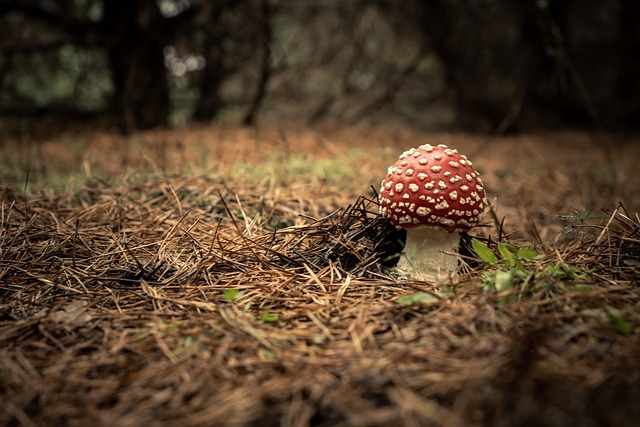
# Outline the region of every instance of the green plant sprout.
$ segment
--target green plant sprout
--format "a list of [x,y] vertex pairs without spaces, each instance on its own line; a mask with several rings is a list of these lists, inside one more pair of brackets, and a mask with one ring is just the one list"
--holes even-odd
[[631,335],[631,328],[621,316],[620,314],[620,310],[611,308],[607,310],[607,315],[610,322],[612,326],[616,331],[622,335]]
[[[222,295],[224,299],[230,302],[233,302],[242,297],[245,294],[237,289],[232,288],[223,290]],[[262,310],[260,316],[260,320],[265,323],[274,323],[278,321],[278,316],[269,312],[268,310]],[[252,305],[251,301],[243,305],[243,314],[254,320],[256,318],[248,313]]]
[[550,264],[540,268],[540,264],[534,263],[542,257],[534,249],[526,247],[519,247],[506,243],[501,242],[497,243],[498,256],[484,243],[477,239],[472,239],[472,247],[479,258],[487,264],[482,278],[484,290],[507,294],[500,302],[507,302],[513,299],[511,291],[517,287],[519,297],[529,290],[537,291],[543,290],[546,297],[554,297],[554,284],[564,279],[574,279],[580,276],[581,270],[577,267],[566,263]]
[[624,312],[619,309],[611,307],[602,307],[598,308],[587,308],[580,311],[580,314],[588,318],[596,319],[603,322],[608,322],[617,333],[627,336],[632,334],[632,328],[623,318]]
[[236,289],[230,288],[232,289],[226,289],[222,292],[223,296],[224,299],[230,302],[232,302],[243,296],[243,292],[242,292],[237,289]]
[[278,321],[278,316],[274,314],[269,313],[269,311],[265,310],[264,309],[261,313],[261,320],[266,323],[274,323]]
[[534,260],[537,256],[536,251],[532,249],[523,247],[518,248],[513,245],[501,242],[497,243],[498,251],[501,259],[485,244],[479,240],[474,238],[472,241],[472,246],[475,252],[481,260],[485,261],[488,265],[498,267],[495,269],[485,270],[483,280],[485,290],[507,291],[513,288],[516,282],[522,282],[524,286],[529,283],[536,273],[527,269],[524,262]]
[[439,301],[441,298],[434,294],[426,292],[420,292],[413,294],[405,295],[397,299],[397,303],[404,306],[408,306],[419,303]]
[[593,235],[592,227],[588,226],[587,222],[591,220],[606,218],[604,216],[592,215],[592,208],[578,209],[571,207],[572,211],[568,213],[562,213],[557,215],[557,218],[561,221],[567,224],[562,231],[564,237],[579,240],[581,243],[589,234]]

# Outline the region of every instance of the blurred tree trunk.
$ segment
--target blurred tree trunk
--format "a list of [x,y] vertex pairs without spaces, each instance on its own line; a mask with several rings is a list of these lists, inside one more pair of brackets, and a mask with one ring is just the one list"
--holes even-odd
[[446,81],[453,90],[454,102],[458,125],[463,128],[476,130],[481,129],[488,130],[497,126],[504,117],[506,109],[499,101],[492,97],[487,96],[487,76],[479,68],[482,58],[483,51],[482,40],[478,35],[473,14],[468,3],[459,1],[450,2],[446,0],[423,0],[422,5],[422,12],[419,18],[428,41],[444,66]]
[[[599,111],[574,60],[567,38],[569,33],[567,24],[574,2],[570,0],[547,2],[535,0],[496,2],[496,8],[487,8],[475,2],[436,0],[424,0],[419,18],[427,40],[442,62],[447,81],[452,90],[458,126],[471,130],[502,132],[513,130],[519,126],[557,125],[561,123],[583,124],[589,123],[597,127],[599,122]],[[503,22],[504,28],[493,26],[495,22]]]
[[222,106],[219,91],[220,86],[228,74],[224,61],[224,55],[222,47],[224,36],[221,32],[220,20],[225,8],[216,2],[212,2],[206,1],[201,4],[202,14],[204,21],[202,43],[203,49],[202,53],[207,65],[202,71],[202,75],[199,84],[199,96],[194,109],[193,119],[198,122],[208,122],[214,119]]
[[248,111],[243,121],[244,125],[254,125],[257,118],[258,112],[266,95],[267,86],[272,73],[271,64],[271,45],[273,37],[272,20],[272,11],[268,0],[261,0],[260,9],[261,16],[260,19],[261,52],[260,73],[257,85],[257,89]]
[[155,0],[140,0],[133,2],[126,0],[110,0],[104,2],[104,17],[102,23],[109,36],[106,45],[114,88],[110,113],[116,118],[119,127],[124,133],[129,133],[136,129],[145,129],[167,124],[171,108],[168,82],[164,64],[163,49],[169,41],[163,18]]
[[613,106],[613,117],[611,118],[614,123],[620,122],[628,126],[638,126],[638,113],[640,109],[640,26],[638,20],[640,16],[640,2],[636,0],[620,0],[618,36],[617,42],[619,47],[616,88],[616,102]]
[[568,56],[564,45],[559,45],[557,40],[566,30],[566,19],[568,11],[568,2],[557,2],[540,7],[535,0],[527,0],[519,4],[518,13],[521,27],[519,43],[522,54],[521,60],[522,84],[526,100],[523,110],[523,120],[528,121],[536,125],[547,124],[551,117],[559,117],[567,107],[566,105],[570,79],[565,64],[559,59]]

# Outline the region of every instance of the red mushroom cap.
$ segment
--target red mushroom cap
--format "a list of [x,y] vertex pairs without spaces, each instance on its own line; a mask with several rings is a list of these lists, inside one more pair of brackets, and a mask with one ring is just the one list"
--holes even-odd
[[396,163],[388,169],[387,177],[382,181],[379,198],[381,215],[395,225],[408,228],[424,225],[441,227],[450,232],[459,231],[468,231],[479,223],[487,202],[483,183],[469,160],[454,149],[450,149],[445,145],[434,146],[427,144],[405,151]]

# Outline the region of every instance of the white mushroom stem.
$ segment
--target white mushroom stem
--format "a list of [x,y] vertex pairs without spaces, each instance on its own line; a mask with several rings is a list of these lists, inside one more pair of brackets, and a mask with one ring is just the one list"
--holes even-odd
[[[432,281],[441,281],[445,280],[458,269],[458,259],[454,254],[458,252],[460,237],[460,232],[449,232],[439,227],[427,226],[421,226],[407,229],[407,236],[404,250],[396,267],[399,273],[414,279]],[[442,252],[449,252],[448,255]]]

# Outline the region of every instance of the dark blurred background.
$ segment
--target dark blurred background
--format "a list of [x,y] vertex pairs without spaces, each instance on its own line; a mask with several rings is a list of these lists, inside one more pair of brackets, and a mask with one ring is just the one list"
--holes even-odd
[[391,123],[427,129],[459,129],[481,132],[505,133],[562,127],[608,130],[635,129],[640,123],[640,3],[636,0],[269,0],[0,0],[0,121],[4,128],[24,123],[90,123],[129,132],[161,126],[221,122],[254,124],[258,121],[296,122],[312,125],[324,122],[352,125],[360,123]]

